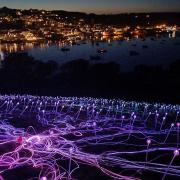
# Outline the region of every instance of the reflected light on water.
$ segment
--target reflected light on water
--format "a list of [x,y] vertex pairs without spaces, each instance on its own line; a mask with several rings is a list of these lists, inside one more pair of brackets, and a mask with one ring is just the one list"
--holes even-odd
[[176,31],[173,31],[172,36],[172,38],[175,38],[176,36]]
[[[0,50],[5,53],[14,53],[24,51],[35,48],[36,47],[40,47],[41,50],[42,48],[42,50],[47,48],[51,45],[55,45],[54,44],[60,47],[68,46],[66,45],[72,46],[73,42],[73,41],[60,41],[56,43],[49,42],[37,43],[39,42],[35,43],[31,42],[32,43],[4,43],[0,44]],[[110,40],[106,38],[104,38],[100,39],[108,42]],[[75,42],[78,43],[79,43],[79,41]],[[99,40],[98,38],[97,41]],[[117,39],[112,39],[115,40]]]
[[169,38],[176,38],[176,31],[171,31],[173,32],[169,33]]
[[0,61],[4,60],[4,54],[0,49]]

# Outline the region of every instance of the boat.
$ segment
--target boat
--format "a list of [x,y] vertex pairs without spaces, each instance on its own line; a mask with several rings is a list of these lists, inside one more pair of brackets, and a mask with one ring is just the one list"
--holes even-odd
[[143,45],[142,48],[147,49],[149,47],[147,45]]
[[105,49],[98,49],[97,52],[100,53],[106,53],[108,51]]
[[155,38],[152,37],[151,39],[150,37],[151,41],[155,41]]
[[180,43],[179,42],[175,42],[174,45],[176,46],[180,46]]
[[73,41],[72,44],[72,45],[76,45],[77,43]]
[[100,43],[96,42],[96,46],[99,46],[99,44]]
[[60,51],[65,51],[63,52],[67,51],[70,51],[70,48],[64,47],[60,49],[62,50]]
[[136,44],[132,44],[133,48],[134,47],[138,46]]
[[102,58],[98,55],[90,55],[90,59],[93,60],[100,60]]
[[130,56],[135,56],[139,55],[139,53],[135,51],[130,51]]

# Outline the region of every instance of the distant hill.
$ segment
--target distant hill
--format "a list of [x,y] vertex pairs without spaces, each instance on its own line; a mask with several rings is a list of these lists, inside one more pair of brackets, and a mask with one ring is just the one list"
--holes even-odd
[[[81,12],[72,12],[61,10],[54,10],[50,11],[34,9],[30,9],[26,10],[22,10],[21,11],[22,15],[30,15],[32,14],[37,15],[42,14],[42,12],[48,13],[49,16],[55,14],[62,17],[67,17],[71,18],[75,17],[78,18],[82,18],[88,23],[102,23],[111,25],[112,24],[130,25],[134,25],[138,24],[139,25],[158,24],[163,23],[175,25],[175,24],[179,26],[180,24],[180,12],[167,12],[147,13],[132,13],[112,14],[104,14],[100,15],[94,14],[93,13],[89,14]],[[20,10],[21,9],[11,9],[6,7],[2,7],[1,9],[0,7],[0,15],[7,15],[16,16],[16,12]]]

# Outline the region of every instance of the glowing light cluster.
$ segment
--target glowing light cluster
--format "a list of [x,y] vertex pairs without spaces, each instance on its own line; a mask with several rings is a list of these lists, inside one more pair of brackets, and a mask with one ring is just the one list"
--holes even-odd
[[147,172],[154,173],[164,179],[168,176],[171,177],[180,177],[179,149],[180,105],[152,104],[144,102],[128,102],[120,100],[115,100],[88,98],[66,97],[42,97],[26,95],[22,96],[16,95],[2,95],[0,98],[0,179],[3,179],[5,172],[11,173],[11,169],[28,165],[40,171],[38,177],[32,177],[33,179],[48,180],[72,179],[77,172],[80,172],[81,166],[88,165],[90,169],[94,167],[104,173],[104,176],[108,176],[112,178],[126,180],[141,179],[142,174]]

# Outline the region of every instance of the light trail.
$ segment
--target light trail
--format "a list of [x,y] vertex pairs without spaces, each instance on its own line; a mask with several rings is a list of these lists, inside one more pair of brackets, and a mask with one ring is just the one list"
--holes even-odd
[[0,95],[0,179],[3,179],[6,172],[11,173],[11,170],[19,167],[30,166],[34,169],[39,170],[39,175],[30,179],[47,180],[73,179],[77,172],[80,173],[82,165],[87,165],[101,171],[104,175],[113,179],[130,180],[141,179],[143,173],[155,173],[159,177],[163,179],[168,177],[175,178],[180,177],[179,148],[179,116],[180,106],[168,104],[152,104],[144,102],[128,102],[120,100],[114,100],[90,98],[64,97],[42,97],[26,95],[21,96],[17,95]]

